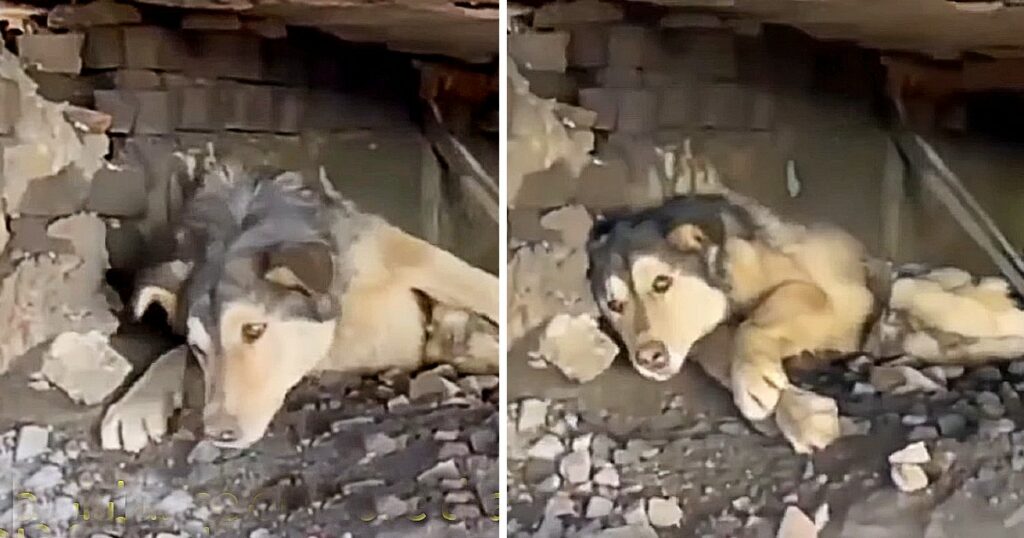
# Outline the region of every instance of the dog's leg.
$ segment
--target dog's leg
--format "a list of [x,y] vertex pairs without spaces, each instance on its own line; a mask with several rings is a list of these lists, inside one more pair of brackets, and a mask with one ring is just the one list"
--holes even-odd
[[754,310],[749,318],[742,323],[737,334],[737,353],[731,368],[731,386],[735,403],[746,418],[755,421],[766,419],[774,410],[782,391],[789,387],[789,381],[783,365],[784,359],[804,351],[813,351],[823,338],[827,338],[831,319],[831,306],[827,295],[818,287],[809,283],[793,281],[784,283],[774,289]]
[[500,302],[499,297],[499,281],[495,276],[471,265],[442,249],[388,225],[382,245],[383,259],[388,269],[402,282],[412,288],[422,292],[439,302],[453,307],[467,309],[485,316],[495,323],[499,321]]
[[182,404],[187,352],[183,346],[174,349],[159,357],[135,383],[124,396],[107,409],[101,423],[101,444],[104,449],[138,452],[152,440],[157,442],[166,433],[168,419]]

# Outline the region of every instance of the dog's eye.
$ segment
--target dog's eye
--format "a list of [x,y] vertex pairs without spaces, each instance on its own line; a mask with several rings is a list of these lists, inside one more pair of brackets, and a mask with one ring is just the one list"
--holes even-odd
[[657,293],[664,293],[671,287],[672,283],[672,277],[665,275],[658,275],[654,280],[652,284],[652,289]]
[[263,334],[266,328],[266,323],[247,323],[242,326],[242,336],[245,343],[251,343],[259,339]]
[[624,303],[619,300],[611,300],[607,302],[607,307],[613,312],[620,314],[624,311]]

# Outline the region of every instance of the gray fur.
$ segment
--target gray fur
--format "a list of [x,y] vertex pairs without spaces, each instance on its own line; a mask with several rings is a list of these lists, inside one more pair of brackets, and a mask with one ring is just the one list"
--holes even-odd
[[[181,287],[176,315],[181,326],[187,318],[199,318],[215,344],[219,339],[217,332],[219,316],[224,306],[238,300],[264,305],[287,316],[322,320],[340,315],[338,301],[356,271],[344,254],[376,217],[360,213],[353,204],[302,184],[301,176],[272,169],[260,169],[219,176],[209,173],[195,196],[186,206],[176,233],[177,258],[193,265],[192,271]],[[328,294],[310,293],[306,290],[289,289],[266,280],[267,263],[272,254],[283,249],[325,249],[333,266],[330,270],[333,277]]]

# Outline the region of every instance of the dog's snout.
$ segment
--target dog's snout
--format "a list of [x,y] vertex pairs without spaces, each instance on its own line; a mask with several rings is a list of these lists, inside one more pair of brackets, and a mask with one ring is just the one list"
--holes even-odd
[[238,441],[241,436],[241,432],[240,427],[237,421],[230,417],[225,416],[222,416],[211,419],[207,419],[204,428],[206,438],[214,442],[227,443],[232,443]]
[[668,365],[669,355],[667,348],[663,342],[657,341],[650,341],[641,345],[636,352],[636,361],[638,365],[648,368],[655,369],[665,368]]

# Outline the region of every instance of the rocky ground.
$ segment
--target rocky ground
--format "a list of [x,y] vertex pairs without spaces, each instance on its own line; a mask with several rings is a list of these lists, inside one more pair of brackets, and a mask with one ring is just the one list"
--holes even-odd
[[[305,383],[297,388],[263,440],[245,451],[223,450],[196,440],[195,413],[186,411],[178,418],[181,428],[173,437],[134,456],[99,450],[96,430],[102,406],[77,406],[61,392],[28,389],[32,360],[22,359],[17,369],[0,378],[0,389],[6,401],[19,403],[0,407],[0,483],[12,485],[0,489],[0,536],[15,535],[23,529],[25,536],[161,537],[198,536],[284,537],[401,536],[493,536],[497,534],[498,449],[497,378],[493,376],[459,376],[446,366],[409,375],[334,378]],[[119,334],[111,342],[121,351],[143,345],[144,335]]]
[[863,357],[804,378],[799,384],[838,400],[844,435],[828,448],[810,456],[798,455],[775,431],[740,420],[727,395],[693,367],[663,385],[644,380],[620,363],[588,385],[572,386],[552,371],[510,366],[510,394],[519,401],[510,406],[510,536],[578,536],[629,537],[651,536],[905,538],[1006,537],[1024,534],[1024,452],[1024,410],[1019,392],[1024,388],[1024,361],[979,368],[875,368]]

